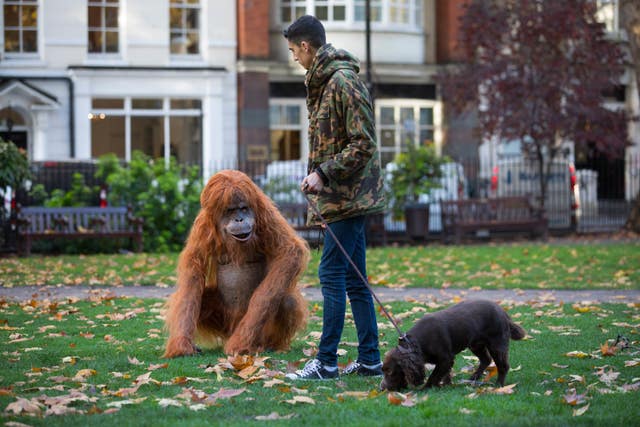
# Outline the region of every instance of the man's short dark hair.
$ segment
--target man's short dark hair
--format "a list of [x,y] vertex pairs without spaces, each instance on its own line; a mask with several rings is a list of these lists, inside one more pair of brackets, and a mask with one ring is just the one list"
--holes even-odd
[[304,41],[308,42],[312,47],[317,49],[326,44],[326,37],[325,30],[321,22],[316,18],[310,15],[304,15],[299,18],[283,31],[284,37],[289,41],[297,45]]

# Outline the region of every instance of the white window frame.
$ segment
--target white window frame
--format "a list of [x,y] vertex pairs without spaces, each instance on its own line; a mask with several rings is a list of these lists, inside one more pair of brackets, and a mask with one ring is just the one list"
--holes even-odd
[[[366,19],[366,0],[354,0],[353,11],[353,22],[364,22]],[[383,19],[384,9],[383,0],[370,0],[370,8],[372,12],[375,8],[379,8],[380,12],[378,16],[379,19],[375,19],[375,17],[373,13],[371,13],[371,23],[381,23]],[[362,7],[363,11],[362,19],[357,19],[355,11],[358,7]]]
[[[121,1],[119,0],[115,3],[104,0],[89,0],[87,6],[87,15],[88,13],[89,7],[99,7],[101,8],[103,27],[87,27],[87,55],[92,59],[117,59],[121,57],[121,52],[123,43],[122,24],[123,14]],[[116,7],[118,10],[118,27],[115,29],[118,34],[118,52],[106,52],[106,34],[107,30],[112,32],[115,28],[106,26],[105,12],[107,7],[111,8]],[[103,35],[103,44],[101,52],[89,52],[89,42],[88,44],[89,31],[100,31]]]
[[[376,129],[376,135],[379,149],[381,153],[393,153],[394,156],[407,150],[403,146],[401,138],[403,127],[401,120],[401,109],[406,108],[412,108],[414,117],[414,146],[421,146],[420,135],[420,130],[431,130],[433,133],[433,142],[438,153],[441,153],[442,145],[442,105],[440,101],[433,100],[411,99],[377,99],[375,105]],[[382,125],[381,120],[381,108],[393,108],[394,112],[394,125]],[[427,108],[432,109],[433,115],[433,123],[430,125],[421,125],[419,121],[420,119],[420,109]],[[383,147],[381,143],[382,139],[382,132],[387,129],[393,129],[394,133],[394,143],[393,147]]]
[[[347,0],[314,0],[314,13],[317,17],[317,7],[327,7],[327,17],[326,22],[334,22],[341,23],[346,22],[348,17],[347,12]],[[343,7],[345,11],[344,15],[344,19],[340,20],[336,20],[334,17],[335,7]]]
[[[170,121],[171,117],[201,117],[204,99],[200,99],[201,103],[201,109],[171,109],[171,100],[181,99],[175,96],[169,97],[141,97],[137,96],[133,97],[129,96],[125,97],[111,96],[97,96],[93,99],[119,99],[124,100],[124,107],[121,109],[111,109],[91,108],[89,115],[89,120],[99,118],[101,114],[108,116],[112,116],[125,117],[125,161],[131,162],[131,121],[132,117],[163,117],[164,146],[163,151],[164,155],[165,166],[169,168],[170,162]],[[132,109],[132,99],[162,99],[162,109]],[[201,155],[201,160],[204,164],[204,151]],[[92,153],[92,147],[90,147],[88,152]],[[184,99],[198,99],[190,97]],[[201,122],[201,126],[204,126],[204,122]]]
[[300,123],[294,124],[290,124],[270,123],[269,130],[296,130],[300,131],[300,160],[305,161],[308,157],[308,140],[308,124],[309,126],[306,102],[305,98],[271,98],[269,101],[269,112],[271,111],[271,107],[276,106],[280,107],[295,106],[300,109]]
[[[172,36],[177,33],[171,27],[170,21],[168,30],[169,34],[169,52],[172,61],[182,61],[186,59],[188,60],[192,59],[199,60],[203,57],[204,45],[203,39],[204,35],[203,29],[204,25],[204,19],[203,17],[204,13],[202,1],[200,0],[196,4],[188,3],[176,3],[172,0],[169,0],[169,9],[173,8],[180,9],[198,9],[198,26],[197,30],[198,36],[198,53],[175,53],[171,52],[171,44]],[[180,35],[185,36],[191,32],[195,32],[187,30],[186,22],[183,22],[184,26],[181,28]],[[186,14],[184,14],[184,15],[186,19]]]
[[34,5],[37,9],[36,17],[37,47],[36,52],[7,52],[6,50],[5,30],[12,29],[22,32],[24,28],[21,23],[16,27],[11,27],[7,28],[4,24],[4,6],[0,16],[0,45],[2,45],[2,56],[0,59],[25,59],[29,60],[40,59],[42,48],[42,0],[25,0],[29,2],[25,4],[22,0],[4,0],[1,6],[10,5],[15,5],[19,6],[28,5]]
[[[303,14],[316,15],[316,5],[325,6],[330,5],[329,12],[329,18],[322,21],[327,29],[361,30],[365,24],[364,19],[356,21],[355,14],[356,5],[365,7],[364,0],[280,0],[278,16],[283,26],[289,24],[295,20],[296,15],[293,8],[304,8]],[[379,4],[381,7],[381,19],[377,21],[372,20],[371,24],[372,30],[389,30],[401,32],[419,32],[423,30],[422,5],[422,0],[372,0],[372,4]],[[407,17],[407,22],[391,22],[390,8],[398,3],[401,5],[406,1]],[[332,7],[335,5],[344,5],[346,9],[345,14],[345,21],[336,21],[332,20]],[[290,7],[290,20],[283,19],[283,7]]]
[[[597,8],[596,19],[604,24],[608,33],[618,33],[620,29],[619,24],[619,4],[618,0],[597,0]],[[608,12],[611,16],[607,16]],[[609,12],[606,10],[609,9]]]

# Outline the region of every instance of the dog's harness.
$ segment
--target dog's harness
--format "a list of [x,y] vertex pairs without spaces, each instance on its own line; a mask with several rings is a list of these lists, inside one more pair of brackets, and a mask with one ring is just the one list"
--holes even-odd
[[399,335],[399,345],[408,348],[413,347],[411,341],[407,335],[401,331],[397,323],[383,305],[364,276],[347,253],[337,237],[328,225],[325,219],[324,219],[317,206],[309,197],[307,192],[303,191],[303,194],[312,209],[319,219],[321,223],[328,232],[338,247],[356,272],[361,280],[365,285],[373,297],[379,305],[382,311],[396,329]]

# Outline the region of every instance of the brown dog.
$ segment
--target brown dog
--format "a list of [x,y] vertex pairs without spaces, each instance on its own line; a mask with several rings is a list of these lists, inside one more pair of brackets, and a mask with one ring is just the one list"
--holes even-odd
[[386,354],[382,368],[384,376],[379,388],[392,391],[404,389],[409,385],[418,386],[424,383],[425,371],[425,363],[436,364],[435,368],[427,380],[425,387],[432,387],[451,383],[451,372],[456,354],[468,348],[479,358],[480,364],[471,377],[472,381],[477,381],[493,359],[498,369],[497,383],[503,386],[509,368],[508,355],[510,339],[519,340],[525,337],[526,331],[512,321],[506,312],[496,303],[483,300],[464,301],[441,311],[425,315],[407,332],[406,337],[401,338],[399,345]]

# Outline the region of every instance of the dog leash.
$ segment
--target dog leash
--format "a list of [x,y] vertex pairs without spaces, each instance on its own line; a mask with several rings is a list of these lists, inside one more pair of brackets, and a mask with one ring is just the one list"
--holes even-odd
[[408,337],[400,329],[397,323],[383,305],[375,293],[373,289],[364,276],[355,264],[344,248],[335,234],[331,229],[325,219],[324,219],[317,206],[309,197],[308,192],[302,191],[305,198],[325,229],[326,229],[336,244],[358,275],[360,279],[365,285],[373,297],[379,305],[382,311],[396,329],[399,335],[399,343],[405,342],[409,343]]

